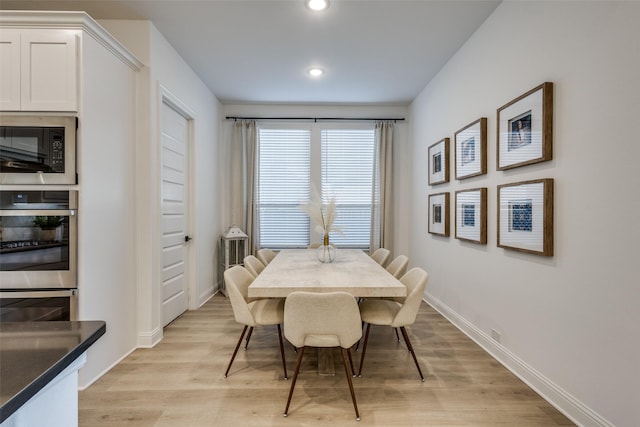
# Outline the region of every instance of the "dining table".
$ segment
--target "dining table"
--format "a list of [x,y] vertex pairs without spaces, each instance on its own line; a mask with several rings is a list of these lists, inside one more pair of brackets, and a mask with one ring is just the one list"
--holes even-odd
[[[405,297],[407,293],[405,285],[393,276],[361,249],[338,249],[334,260],[329,263],[320,262],[316,254],[318,249],[283,249],[276,256],[254,280],[248,288],[248,298],[285,298],[294,291],[325,292],[344,291],[358,298],[391,297]],[[335,375],[333,352],[328,349],[318,348],[318,374],[323,375]]]
[[337,249],[334,262],[324,263],[318,260],[316,253],[317,249],[286,249],[278,252],[276,256],[256,278],[248,288],[248,298],[285,298],[293,291],[324,292],[343,291],[359,298],[384,297],[406,297],[406,287],[365,252],[359,249]]

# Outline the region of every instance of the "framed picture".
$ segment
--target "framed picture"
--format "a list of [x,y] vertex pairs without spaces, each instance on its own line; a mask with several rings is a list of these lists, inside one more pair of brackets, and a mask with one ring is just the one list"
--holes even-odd
[[486,174],[487,170],[487,163],[486,159],[487,155],[487,118],[481,118],[455,133],[455,175],[458,180],[480,175]]
[[432,145],[428,148],[429,164],[428,163],[429,185],[434,185],[449,182],[449,148],[450,138],[444,138],[444,139]]
[[510,102],[497,110],[497,170],[504,170],[540,162],[552,160],[553,95],[553,83],[545,82]]
[[487,244],[487,188],[477,188],[463,191],[456,191],[455,196],[455,203],[456,207],[455,214],[455,238],[472,242],[483,244]]
[[444,193],[441,193],[429,195],[428,218],[428,232],[432,234],[449,237],[450,233],[449,218],[450,220],[449,207],[449,202],[450,196],[448,192]]
[[498,247],[510,249],[545,256],[553,256],[553,188],[554,182],[552,178],[501,185],[498,187]]

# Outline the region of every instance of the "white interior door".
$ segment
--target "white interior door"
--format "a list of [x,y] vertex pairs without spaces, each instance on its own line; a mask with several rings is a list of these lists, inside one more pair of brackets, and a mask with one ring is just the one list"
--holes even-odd
[[188,276],[187,263],[188,225],[188,176],[189,120],[168,104],[163,101],[162,108],[162,289],[163,301],[162,305],[163,327],[188,309]]

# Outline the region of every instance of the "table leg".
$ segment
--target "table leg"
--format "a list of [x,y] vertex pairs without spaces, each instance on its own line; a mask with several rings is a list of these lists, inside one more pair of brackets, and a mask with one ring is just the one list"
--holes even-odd
[[335,376],[334,352],[334,348],[318,348],[318,374],[324,376]]

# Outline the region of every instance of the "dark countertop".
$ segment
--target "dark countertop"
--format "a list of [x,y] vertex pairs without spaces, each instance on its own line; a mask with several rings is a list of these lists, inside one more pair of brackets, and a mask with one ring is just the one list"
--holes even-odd
[[0,424],[8,418],[81,355],[106,332],[106,325],[104,321],[44,321],[40,322],[0,322]]

